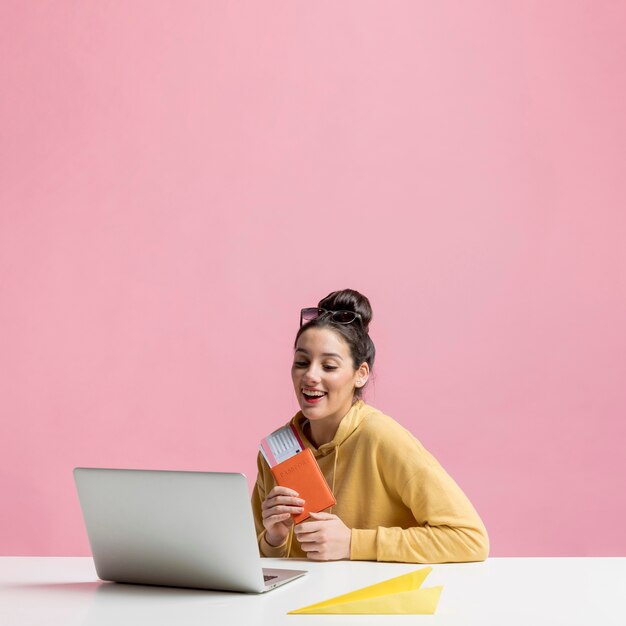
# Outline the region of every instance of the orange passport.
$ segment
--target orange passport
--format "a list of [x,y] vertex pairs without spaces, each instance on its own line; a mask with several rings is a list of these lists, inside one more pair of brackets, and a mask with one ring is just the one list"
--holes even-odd
[[310,517],[310,512],[319,512],[337,503],[323,475],[312,452],[308,447],[304,450],[271,468],[271,470],[278,485],[293,489],[299,493],[299,497],[305,500],[303,512],[294,517],[294,523],[299,523]]

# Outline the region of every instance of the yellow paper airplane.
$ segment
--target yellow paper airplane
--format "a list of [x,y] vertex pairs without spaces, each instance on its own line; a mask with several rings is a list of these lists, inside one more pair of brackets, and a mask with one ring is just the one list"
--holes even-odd
[[367,587],[289,612],[289,614],[434,614],[443,586],[419,589],[428,574],[432,571],[432,567],[427,567]]

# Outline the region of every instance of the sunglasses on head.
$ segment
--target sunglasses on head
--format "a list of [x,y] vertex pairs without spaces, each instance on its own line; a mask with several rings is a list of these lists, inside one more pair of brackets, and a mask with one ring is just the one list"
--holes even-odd
[[312,320],[329,315],[332,321],[341,324],[348,324],[354,322],[357,318],[362,324],[362,319],[360,314],[353,311],[330,311],[316,307],[301,308],[300,322],[300,326]]

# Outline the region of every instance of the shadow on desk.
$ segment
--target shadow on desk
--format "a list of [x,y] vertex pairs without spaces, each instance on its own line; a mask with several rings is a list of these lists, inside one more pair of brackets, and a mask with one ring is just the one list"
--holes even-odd
[[34,594],[49,606],[72,606],[77,609],[70,623],[85,626],[95,626],[150,623],[151,625],[184,623],[192,626],[196,624],[206,626],[208,618],[213,619],[217,615],[228,618],[228,622],[253,624],[261,621],[268,608],[266,594],[247,594],[217,591],[93,581],[73,583],[19,584],[8,587],[13,594],[22,595],[25,601]]
[[48,583],[44,584],[34,583],[16,584],[5,587],[13,592],[31,592],[74,595],[108,595],[112,597],[128,598],[132,597],[139,598],[147,598],[168,596],[173,597],[187,597],[201,594],[205,597],[209,594],[222,595],[222,592],[207,590],[184,588],[109,582],[103,581],[96,581],[92,582],[66,583]]

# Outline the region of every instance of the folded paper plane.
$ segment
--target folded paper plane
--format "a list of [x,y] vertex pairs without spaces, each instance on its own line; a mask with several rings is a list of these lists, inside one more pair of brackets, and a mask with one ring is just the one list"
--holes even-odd
[[314,604],[289,612],[289,614],[435,614],[442,586],[421,589],[420,587],[428,574],[432,571],[432,567],[425,567],[410,573]]

